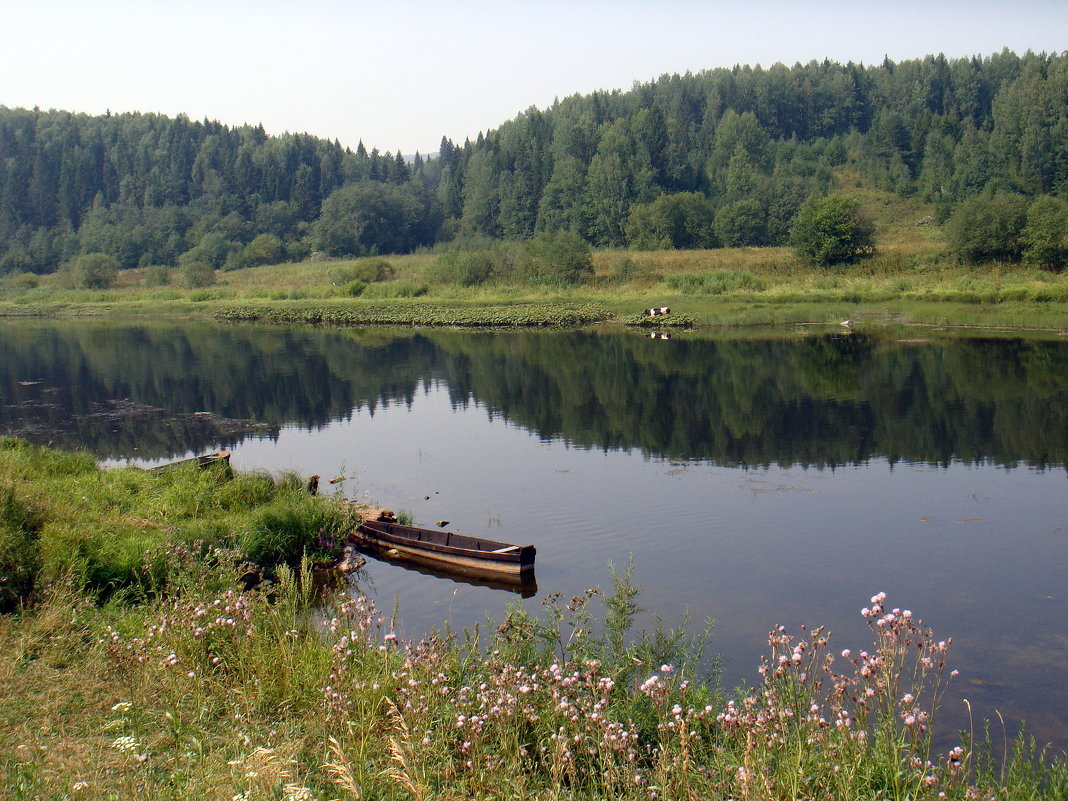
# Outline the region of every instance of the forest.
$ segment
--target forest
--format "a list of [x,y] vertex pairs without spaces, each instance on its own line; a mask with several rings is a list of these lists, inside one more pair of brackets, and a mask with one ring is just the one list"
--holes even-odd
[[324,256],[358,256],[407,253],[426,247],[462,249],[567,232],[597,247],[699,248],[788,244],[805,200],[838,192],[844,173],[866,186],[923,199],[961,242],[982,242],[983,235],[959,221],[989,216],[1001,239],[957,254],[967,261],[1018,260],[1029,253],[1045,266],[1063,267],[1068,193],[1068,55],[1003,52],[984,57],[948,59],[941,55],[869,66],[826,61],[805,64],[720,68],[635,84],[630,90],[574,95],[520,115],[461,144],[442,138],[438,152],[427,157],[345,146],[305,134],[268,135],[261,126],[229,127],[218,122],[138,113],[94,115],[0,107],[0,273],[51,273],[91,254],[115,267],[184,266],[190,269],[233,269]]

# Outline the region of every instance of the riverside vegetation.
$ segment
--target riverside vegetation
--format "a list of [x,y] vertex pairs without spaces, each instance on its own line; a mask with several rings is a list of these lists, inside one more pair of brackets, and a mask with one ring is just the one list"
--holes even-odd
[[[547,595],[540,616],[516,606],[500,622],[460,633],[445,630],[411,642],[396,636],[396,614],[384,614],[359,593],[316,592],[309,565],[335,551],[345,518],[331,498],[309,498],[295,480],[190,469],[159,475],[128,469],[101,471],[89,457],[0,440],[0,528],[6,613],[0,624],[0,775],[10,798],[360,799],[364,798],[1055,799],[1068,793],[1068,762],[1021,739],[1011,744],[977,726],[943,753],[931,748],[941,692],[952,676],[949,639],[941,640],[908,609],[892,608],[879,592],[861,612],[871,629],[871,644],[835,643],[824,629],[774,630],[751,688],[725,692],[702,652],[706,636],[666,628],[638,635],[628,631],[640,609],[630,566],[613,574],[611,591],[592,589],[570,599]],[[248,587],[250,563],[274,580]]]
[[[944,230],[929,222],[932,207],[915,199],[901,199],[880,190],[853,189],[862,216],[875,220],[876,254],[847,264],[817,265],[786,247],[722,248],[703,250],[596,250],[566,234],[540,237],[524,243],[468,242],[463,251],[449,245],[409,255],[357,259],[327,258],[190,275],[182,268],[140,268],[116,271],[107,288],[75,288],[68,273],[39,276],[16,274],[0,279],[0,316],[136,316],[140,315],[213,316],[220,319],[347,324],[482,325],[579,325],[597,322],[676,324],[826,323],[869,315],[919,323],[1059,328],[1065,326],[1068,279],[1063,272],[1011,261],[974,266],[956,261]],[[641,310],[652,305],[671,305],[671,317],[644,320]]]

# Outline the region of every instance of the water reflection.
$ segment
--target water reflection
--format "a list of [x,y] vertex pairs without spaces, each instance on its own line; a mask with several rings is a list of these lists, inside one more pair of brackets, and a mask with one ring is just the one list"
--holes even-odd
[[282,425],[311,430],[385,404],[406,404],[433,382],[443,381],[457,407],[473,401],[544,438],[604,450],[638,450],[650,456],[737,466],[796,465],[826,467],[862,463],[872,458],[943,465],[956,461],[1045,466],[1068,464],[1068,342],[984,337],[905,340],[900,331],[730,338],[686,335],[662,343],[634,334],[585,332],[494,333],[286,329],[245,326],[22,322],[3,324],[4,355],[0,358],[0,430],[38,441],[88,448],[100,456],[156,459],[216,447],[232,447],[247,438],[276,437]]
[[360,547],[361,552],[375,559],[419,574],[473,587],[481,587],[518,594],[522,598],[532,598],[537,594],[538,588],[535,573],[531,571],[521,576],[512,577],[505,575],[490,577],[483,574],[467,573],[458,569],[451,570],[442,566],[433,566],[390,554],[387,549]]

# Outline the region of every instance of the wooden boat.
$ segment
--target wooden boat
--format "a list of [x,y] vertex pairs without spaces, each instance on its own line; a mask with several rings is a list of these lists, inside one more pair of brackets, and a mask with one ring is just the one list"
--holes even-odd
[[464,535],[449,531],[425,529],[387,521],[366,521],[358,525],[350,535],[357,544],[381,551],[388,557],[405,558],[428,565],[468,574],[522,577],[533,572],[536,550],[533,545],[522,546]]
[[188,465],[194,465],[200,468],[206,468],[215,465],[222,465],[229,468],[230,460],[230,453],[227,451],[220,451],[209,454],[205,454],[160,465],[154,467],[148,468],[148,472],[158,473],[162,473]]

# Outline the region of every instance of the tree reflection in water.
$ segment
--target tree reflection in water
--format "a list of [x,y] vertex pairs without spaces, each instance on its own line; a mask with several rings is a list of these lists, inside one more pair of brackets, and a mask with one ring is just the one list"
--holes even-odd
[[598,449],[638,450],[651,456],[737,466],[794,465],[823,467],[866,462],[873,457],[943,465],[953,461],[1065,466],[1068,454],[1068,343],[1038,339],[950,336],[930,341],[902,341],[902,331],[724,336],[693,334],[662,342],[623,332],[488,332],[367,329],[333,330],[202,324],[118,324],[101,322],[21,322],[2,324],[4,347],[0,360],[0,430],[33,440],[89,449],[103,457],[159,458],[235,445],[247,437],[275,436],[283,425],[312,430],[382,404],[409,403],[427,382],[444,382],[455,404],[475,402],[540,436]]

